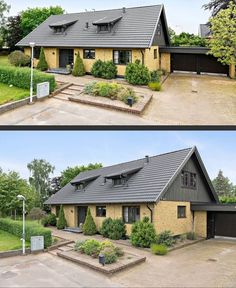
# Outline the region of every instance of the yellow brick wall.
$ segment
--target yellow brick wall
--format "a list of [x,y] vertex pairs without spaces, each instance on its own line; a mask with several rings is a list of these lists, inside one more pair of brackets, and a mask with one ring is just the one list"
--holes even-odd
[[229,74],[230,78],[234,79],[235,77],[236,79],[236,66],[232,64],[231,64],[229,68]]
[[194,214],[194,232],[198,235],[205,238],[207,237],[207,212],[205,211],[195,211]]
[[[146,67],[147,66],[150,71],[156,70],[160,68],[159,66],[160,60],[159,47],[157,46],[153,46],[149,49],[145,49],[145,59],[144,63]],[[157,59],[154,59],[154,50],[157,49]]]
[[161,69],[163,69],[167,71],[169,74],[171,71],[171,57],[170,53],[161,53],[160,58],[161,56]]
[[76,207],[72,205],[63,205],[65,215],[65,219],[66,217],[68,227],[76,227],[75,222],[76,224],[76,215],[77,217],[76,211]]

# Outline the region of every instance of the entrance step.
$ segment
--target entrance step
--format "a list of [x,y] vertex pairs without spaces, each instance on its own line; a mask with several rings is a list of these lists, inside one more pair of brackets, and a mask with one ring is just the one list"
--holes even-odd
[[76,228],[65,228],[63,231],[75,233],[83,233],[82,229],[78,227],[74,227]]

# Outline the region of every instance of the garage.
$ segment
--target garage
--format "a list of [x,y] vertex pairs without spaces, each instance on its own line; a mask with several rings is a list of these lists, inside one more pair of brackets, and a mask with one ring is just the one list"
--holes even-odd
[[170,53],[170,58],[171,72],[193,72],[198,74],[207,73],[229,75],[229,66],[221,64],[215,57],[211,55],[207,55],[209,49],[204,47],[167,47],[159,49],[161,53]]

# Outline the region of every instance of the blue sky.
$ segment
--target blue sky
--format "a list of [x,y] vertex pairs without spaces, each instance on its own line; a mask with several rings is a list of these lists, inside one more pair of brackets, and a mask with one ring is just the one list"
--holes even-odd
[[67,13],[73,12],[77,12],[94,9],[99,10],[114,8],[129,7],[149,5],[160,4],[164,3],[166,10],[168,23],[170,27],[179,32],[185,31],[198,34],[198,28],[200,23],[206,23],[209,17],[209,12],[202,9],[202,5],[209,2],[209,0],[163,0],[159,1],[149,0],[125,0],[121,0],[114,2],[107,0],[102,0],[98,1],[94,0],[81,1],[71,0],[26,0],[22,1],[16,0],[6,0],[7,3],[11,5],[11,9],[10,14],[14,15],[28,7],[42,7],[59,5],[65,9]]
[[27,132],[17,131],[6,132],[2,131],[0,134],[0,166],[5,170],[9,169],[18,171],[23,177],[28,178],[29,174],[26,165],[34,159],[45,159],[56,167],[55,175],[59,175],[62,170],[69,166],[79,165],[97,162],[101,162],[104,166],[142,158],[146,155],[154,156],[158,154],[189,147],[197,146],[211,178],[215,178],[220,168],[236,185],[236,132],[200,132],[194,131],[190,132],[172,131],[167,132],[155,131],[134,132],[130,131],[126,132],[98,131],[83,132],[79,131],[71,132],[54,132],[50,131],[46,132],[35,132],[31,131]]

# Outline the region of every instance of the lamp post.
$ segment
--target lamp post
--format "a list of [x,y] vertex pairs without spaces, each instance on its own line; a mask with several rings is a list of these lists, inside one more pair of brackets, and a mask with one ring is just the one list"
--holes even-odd
[[18,195],[17,198],[18,200],[23,201],[23,223],[22,238],[22,252],[24,256],[25,254],[25,202],[26,198],[22,195]]
[[33,70],[34,66],[33,68],[34,64],[34,50],[35,44],[34,42],[30,42],[29,44],[32,49],[31,56],[31,74],[30,89],[30,104],[34,103],[33,102]]

